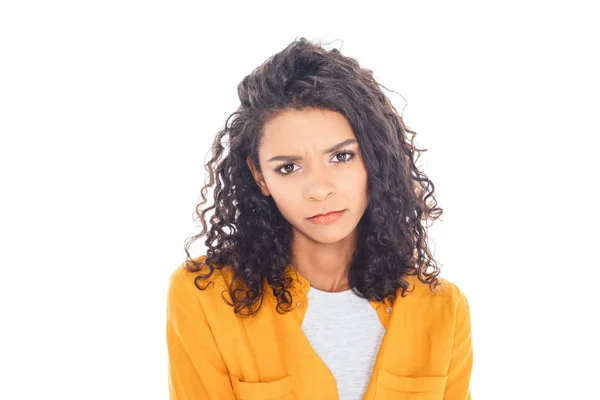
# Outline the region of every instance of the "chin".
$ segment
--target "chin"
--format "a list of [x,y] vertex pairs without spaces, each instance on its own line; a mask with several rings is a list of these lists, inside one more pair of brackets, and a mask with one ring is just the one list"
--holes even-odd
[[[316,228],[309,231],[295,229],[296,233],[299,233],[304,236],[315,242],[323,244],[331,244],[339,242],[349,237],[353,233],[354,229],[347,230],[347,229],[340,230],[332,229],[326,232],[326,229],[330,229],[330,227],[323,229],[323,226],[318,226],[317,224]],[[322,232],[319,232],[319,228],[323,230]]]

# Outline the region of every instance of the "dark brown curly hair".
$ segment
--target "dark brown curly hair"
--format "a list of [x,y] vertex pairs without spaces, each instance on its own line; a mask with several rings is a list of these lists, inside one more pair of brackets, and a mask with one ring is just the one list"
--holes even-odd
[[[371,70],[360,67],[356,59],[342,55],[338,49],[327,50],[301,37],[264,62],[238,84],[239,108],[228,117],[222,130],[218,132],[212,146],[212,158],[204,165],[209,175],[205,185],[201,190],[202,202],[196,206],[195,212],[202,224],[202,232],[185,240],[186,267],[191,272],[198,272],[206,265],[209,270],[196,276],[196,285],[201,291],[209,285],[200,286],[198,281],[210,278],[215,269],[227,268],[234,274],[228,288],[229,300],[222,294],[224,300],[233,307],[236,314],[246,316],[255,314],[262,304],[265,289],[270,286],[277,301],[277,312],[290,311],[293,299],[289,290],[294,279],[283,272],[289,264],[292,235],[291,225],[283,218],[272,198],[261,193],[246,162],[248,155],[260,171],[258,148],[265,123],[286,109],[322,108],[338,112],[347,118],[360,146],[368,176],[369,204],[359,223],[357,244],[349,268],[349,284],[362,297],[377,301],[387,299],[393,303],[400,288],[402,297],[409,287],[405,275],[415,275],[433,291],[439,284],[439,268],[428,247],[427,222],[437,219],[442,213],[434,196],[434,184],[415,165],[424,149],[416,149],[414,142],[416,133],[408,128],[375,79]],[[206,257],[202,262],[190,257],[189,248],[193,241],[205,237]],[[203,209],[208,188],[214,185],[214,204]],[[214,209],[208,228],[204,215]]]

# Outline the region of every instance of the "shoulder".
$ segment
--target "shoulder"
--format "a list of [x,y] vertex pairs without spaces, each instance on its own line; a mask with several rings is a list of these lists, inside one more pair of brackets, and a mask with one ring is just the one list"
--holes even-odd
[[[207,255],[200,255],[202,256],[195,257],[188,260],[177,266],[171,273],[171,282],[177,284],[184,282],[194,281],[198,276],[207,274],[210,270],[210,268],[205,262]],[[215,281],[215,283],[225,283],[231,276],[230,268],[227,266],[220,268],[213,264],[213,274],[208,278],[199,280],[206,280],[206,282]]]
[[430,288],[430,285],[421,281],[414,275],[404,277],[410,283],[409,290],[413,290],[408,297],[414,297],[413,300],[421,304],[430,302],[437,304],[456,312],[468,312],[469,304],[465,294],[457,284],[447,279],[438,276],[439,281],[439,285],[433,289]]
[[406,278],[409,282],[409,288],[404,297],[398,295],[395,302],[394,312],[399,314],[402,318],[395,318],[401,321],[411,321],[411,326],[418,332],[428,332],[422,335],[434,335],[438,337],[451,338],[456,332],[470,329],[470,317],[469,304],[465,295],[456,283],[438,276],[439,284],[434,290],[430,289],[430,285],[419,280],[417,276],[407,276]]
[[179,299],[187,301],[191,301],[190,299],[196,298],[203,303],[207,302],[210,303],[210,298],[218,297],[221,302],[223,302],[221,294],[224,290],[227,290],[231,275],[228,268],[214,268],[212,275],[207,278],[200,278],[211,270],[204,262],[206,255],[202,255],[191,259],[193,262],[187,261],[177,266],[171,273],[169,282],[168,295],[170,300],[175,299]]

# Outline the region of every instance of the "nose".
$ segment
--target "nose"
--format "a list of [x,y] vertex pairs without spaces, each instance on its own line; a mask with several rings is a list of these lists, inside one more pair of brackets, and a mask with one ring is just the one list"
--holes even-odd
[[335,193],[336,190],[331,178],[327,173],[323,173],[315,172],[307,187],[307,196],[309,200],[314,201],[323,201],[329,196]]

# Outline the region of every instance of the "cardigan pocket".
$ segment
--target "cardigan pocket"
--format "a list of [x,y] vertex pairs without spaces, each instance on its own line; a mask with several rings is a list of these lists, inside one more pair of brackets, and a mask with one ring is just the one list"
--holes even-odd
[[293,393],[295,384],[294,376],[287,376],[280,379],[268,382],[258,382],[254,383],[241,381],[236,376],[231,376],[232,387],[237,399],[240,400],[297,400]]
[[445,386],[447,380],[447,376],[436,376],[408,377],[395,375],[379,368],[378,372],[375,396],[375,400],[442,400],[444,395]]

